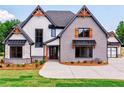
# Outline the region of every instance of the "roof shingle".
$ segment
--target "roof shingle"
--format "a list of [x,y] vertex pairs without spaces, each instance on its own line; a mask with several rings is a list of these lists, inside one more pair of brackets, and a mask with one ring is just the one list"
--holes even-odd
[[61,27],[65,27],[69,21],[73,18],[75,14],[73,12],[69,11],[47,11],[46,13],[56,25],[56,26]]

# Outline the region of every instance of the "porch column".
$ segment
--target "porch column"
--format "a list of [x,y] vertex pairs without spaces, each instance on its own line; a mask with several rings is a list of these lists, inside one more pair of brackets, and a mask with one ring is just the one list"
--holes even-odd
[[48,46],[46,46],[46,52],[45,61],[48,61]]

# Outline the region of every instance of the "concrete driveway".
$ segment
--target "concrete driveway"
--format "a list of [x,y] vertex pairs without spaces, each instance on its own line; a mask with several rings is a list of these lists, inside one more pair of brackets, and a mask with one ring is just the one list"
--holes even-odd
[[114,58],[116,59],[112,58],[114,59],[109,59],[109,64],[104,66],[71,66],[63,65],[55,61],[50,62],[52,61],[50,61],[46,63],[45,64],[44,66],[39,72],[40,75],[47,78],[55,78],[59,79],[62,78],[60,79],[73,78],[82,78],[97,79],[120,79],[124,80],[124,58]]

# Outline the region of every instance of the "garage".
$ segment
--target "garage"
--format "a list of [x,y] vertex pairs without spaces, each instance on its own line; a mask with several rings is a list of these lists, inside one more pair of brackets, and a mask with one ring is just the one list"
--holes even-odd
[[117,54],[118,56],[117,48],[118,47],[108,47],[108,57],[111,58],[117,58],[118,57]]

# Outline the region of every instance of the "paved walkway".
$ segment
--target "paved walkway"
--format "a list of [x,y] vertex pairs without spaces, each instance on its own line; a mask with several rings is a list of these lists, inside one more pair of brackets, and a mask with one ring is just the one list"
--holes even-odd
[[124,58],[119,58],[115,59],[109,59],[109,65],[101,66],[71,66],[63,65],[59,63],[54,61],[55,62],[49,62],[45,63],[44,67],[39,71],[39,74],[44,77],[49,78],[59,78],[57,79],[61,78],[65,79],[66,78],[82,78],[97,79],[123,79],[124,81]]

